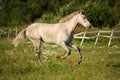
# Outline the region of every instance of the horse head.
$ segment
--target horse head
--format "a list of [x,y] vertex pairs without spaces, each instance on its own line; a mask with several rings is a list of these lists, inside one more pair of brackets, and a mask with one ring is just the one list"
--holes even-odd
[[92,26],[91,23],[90,23],[85,15],[83,10],[78,12],[80,13],[77,15],[79,15],[78,19],[78,23],[79,23],[84,26],[84,27],[89,28]]

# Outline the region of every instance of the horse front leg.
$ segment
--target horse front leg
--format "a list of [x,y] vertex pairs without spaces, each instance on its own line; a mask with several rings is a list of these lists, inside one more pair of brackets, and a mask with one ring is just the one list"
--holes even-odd
[[82,59],[82,55],[79,47],[76,47],[76,48],[78,51],[79,56],[78,63],[79,65],[81,63]]
[[73,48],[78,51],[79,60],[78,58],[78,64],[80,64],[82,60],[82,55],[79,47],[74,45],[75,44],[70,43],[67,45]]
[[57,56],[57,58],[62,59],[64,59],[71,54],[71,52],[67,47],[64,41],[63,43],[59,44],[62,48],[66,50],[67,53],[65,55],[61,56]]

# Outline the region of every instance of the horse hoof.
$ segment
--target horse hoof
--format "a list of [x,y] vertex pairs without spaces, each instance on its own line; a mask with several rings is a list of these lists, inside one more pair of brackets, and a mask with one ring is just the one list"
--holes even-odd
[[42,62],[40,61],[37,62],[41,65],[42,65]]
[[78,59],[78,64],[82,63],[81,62],[81,58],[79,61]]
[[42,65],[42,63],[39,63],[39,65]]
[[81,62],[81,61],[82,60],[78,61],[78,64],[82,63]]
[[78,61],[78,65],[79,64],[82,62]]
[[61,56],[58,56],[55,58],[62,59]]

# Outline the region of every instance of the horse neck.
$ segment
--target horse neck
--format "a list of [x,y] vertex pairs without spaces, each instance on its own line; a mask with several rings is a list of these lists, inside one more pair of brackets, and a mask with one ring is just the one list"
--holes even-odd
[[75,16],[67,22],[66,27],[67,27],[69,32],[73,32],[78,22],[77,23],[78,17],[78,15]]

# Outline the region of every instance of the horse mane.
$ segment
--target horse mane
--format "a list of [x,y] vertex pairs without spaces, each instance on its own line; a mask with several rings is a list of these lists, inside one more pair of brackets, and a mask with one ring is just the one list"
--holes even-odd
[[67,16],[59,20],[59,23],[67,22],[68,21],[76,15],[79,14],[80,11],[76,11]]

